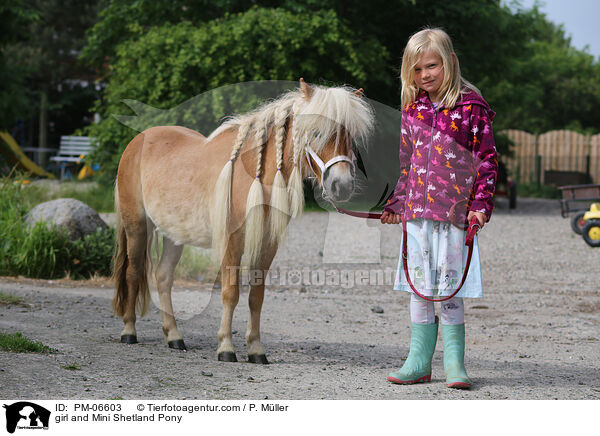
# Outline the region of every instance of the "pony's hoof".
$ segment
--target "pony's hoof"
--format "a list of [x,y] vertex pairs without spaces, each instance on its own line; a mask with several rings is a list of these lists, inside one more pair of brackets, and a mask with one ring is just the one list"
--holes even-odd
[[187,351],[187,349],[182,338],[178,340],[173,340],[168,342],[168,346],[169,348],[178,350]]
[[236,362],[238,361],[235,353],[233,352],[222,352],[218,354],[218,361],[231,362]]
[[250,363],[263,364],[267,364],[269,363],[265,354],[256,354],[252,355],[248,355],[248,362]]
[[129,344],[136,344],[138,343],[136,335],[128,334],[126,335],[122,335],[120,339],[121,344],[122,343]]

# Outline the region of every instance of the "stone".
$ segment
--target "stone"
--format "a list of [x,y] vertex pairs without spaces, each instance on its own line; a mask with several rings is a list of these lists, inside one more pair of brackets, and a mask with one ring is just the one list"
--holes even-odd
[[108,225],[101,219],[98,213],[84,203],[78,200],[69,198],[62,198],[42,203],[33,208],[25,217],[26,224],[30,226],[39,221],[43,221],[49,223],[53,223],[57,226],[65,229],[70,239],[73,240],[80,239],[89,234],[93,233],[99,229],[108,229]]

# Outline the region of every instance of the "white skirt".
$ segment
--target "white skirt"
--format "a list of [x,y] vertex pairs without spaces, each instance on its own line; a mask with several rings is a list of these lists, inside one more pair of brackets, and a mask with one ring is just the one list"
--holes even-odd
[[[449,223],[422,219],[407,221],[408,241],[407,245],[409,274],[414,287],[422,294],[426,296],[447,296],[452,294],[459,285],[463,275],[468,253],[468,248],[465,244],[466,232]],[[483,294],[481,275],[481,268],[477,236],[474,240],[472,258],[466,281],[456,297],[481,298]],[[402,259],[402,244],[401,242],[398,266],[394,289],[409,292],[413,292],[406,279]]]

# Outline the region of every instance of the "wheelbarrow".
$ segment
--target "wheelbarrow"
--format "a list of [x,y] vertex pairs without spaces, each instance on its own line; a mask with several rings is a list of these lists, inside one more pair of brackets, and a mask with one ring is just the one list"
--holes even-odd
[[600,184],[586,184],[582,185],[572,185],[557,187],[562,193],[562,199],[560,200],[561,208],[561,214],[563,218],[567,218],[571,212],[575,214],[571,217],[571,229],[577,234],[582,234],[583,227],[586,223],[584,216],[588,211],[591,204],[600,202]]

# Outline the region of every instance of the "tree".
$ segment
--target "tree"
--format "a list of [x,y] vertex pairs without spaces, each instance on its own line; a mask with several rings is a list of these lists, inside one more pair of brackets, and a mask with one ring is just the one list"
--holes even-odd
[[[39,113],[38,123],[39,137],[38,145],[43,148],[47,147],[48,141],[47,133],[48,126],[72,117],[61,115],[60,110],[68,107],[70,112],[78,111],[79,115],[76,128],[81,126],[83,114],[87,111],[97,96],[94,86],[94,71],[78,62],[78,56],[85,42],[85,30],[93,24],[97,14],[98,0],[32,0],[25,2],[20,2],[26,13],[36,17],[24,26],[23,31],[29,35],[27,39],[20,39],[7,46],[4,52],[10,62],[10,66],[21,75],[18,94],[11,97],[10,104],[23,100],[27,101],[28,106]],[[34,115],[30,108],[29,113],[21,111],[6,120],[7,125],[14,122],[16,115],[26,118]],[[83,108],[73,106],[74,102],[83,103]]]
[[537,8],[522,13],[523,27],[529,32],[529,38],[515,53],[513,59],[502,72],[495,84],[489,76],[483,80],[489,90],[489,99],[494,103],[501,117],[501,127],[521,129],[536,133],[565,128],[583,131],[588,130],[592,133],[600,130],[597,120],[597,113],[600,106],[600,64],[592,55],[572,47],[570,39],[566,37],[563,28],[549,21]]
[[24,83],[23,71],[10,58],[10,54],[5,53],[7,46],[27,40],[28,36],[27,27],[35,23],[39,16],[36,12],[28,8],[22,0],[16,0],[0,4],[0,39],[0,82],[2,86],[0,90],[0,129],[9,127],[17,117],[27,112],[30,103],[22,94]]
[[109,66],[115,59],[118,46],[123,43],[137,38],[146,31],[156,26],[188,22],[194,25],[198,25],[223,16],[227,13],[237,13],[246,11],[257,2],[250,0],[110,0],[100,13],[96,24],[87,31],[87,43],[82,53],[82,58],[85,62],[94,67],[103,75],[109,74]]

